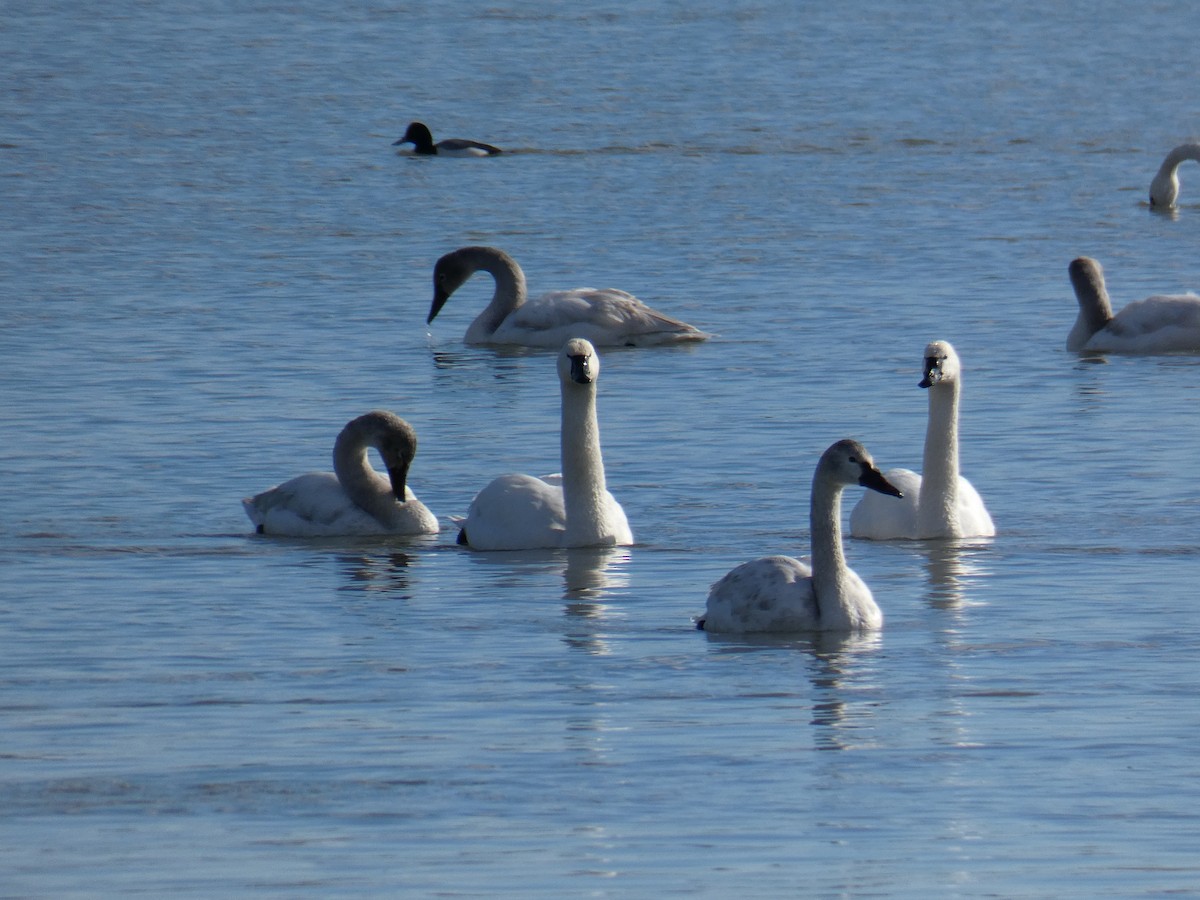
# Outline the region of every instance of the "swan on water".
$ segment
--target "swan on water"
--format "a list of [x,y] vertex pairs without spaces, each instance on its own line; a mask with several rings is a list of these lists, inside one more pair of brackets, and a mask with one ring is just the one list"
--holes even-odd
[[426,324],[431,324],[451,295],[477,271],[489,272],[496,282],[491,302],[466,330],[465,343],[558,348],[570,337],[583,337],[596,346],[643,346],[703,340],[710,336],[688,324],[656,311],[622,290],[582,288],[551,292],[527,301],[525,275],[510,255],[494,247],[470,246],[447,253],[438,260],[433,272],[434,296]]
[[561,388],[561,475],[541,478],[520,474],[502,475],[491,482],[474,497],[466,517],[454,521],[462,528],[457,542],[479,550],[514,550],[548,548],[629,545],[634,540],[624,511],[606,487],[596,408],[596,394],[600,365],[593,345],[585,339],[569,339],[558,356],[557,367]]
[[392,143],[394,147],[408,143],[414,144],[413,155],[433,155],[463,157],[473,157],[494,156],[503,152],[493,145],[466,139],[455,138],[434,142],[429,128],[421,122],[411,122],[407,128],[404,136]]
[[[336,439],[333,452],[334,473],[318,472],[301,475],[242,502],[247,514],[259,533],[295,536],[386,535],[434,534],[440,529],[436,518],[405,484],[417,445],[415,430],[403,419],[388,411],[376,410],[355,418],[344,427]],[[368,458],[368,447],[378,450],[388,471],[387,478],[375,471]]]
[[1079,257],[1069,264],[1069,274],[1079,306],[1078,316],[1067,338],[1066,350],[1076,352],[1102,352],[1145,355],[1200,352],[1200,297],[1193,293],[1151,296],[1128,304],[1114,315],[1100,262],[1088,257]]
[[1180,187],[1177,171],[1181,163],[1187,160],[1200,161],[1200,143],[1190,142],[1175,147],[1168,153],[1151,183],[1149,197],[1150,205],[1155,208],[1170,209],[1175,207]]
[[874,494],[865,494],[851,512],[850,531],[854,537],[878,540],[983,537],[995,536],[995,527],[983,500],[969,481],[959,473],[958,413],[961,388],[961,363],[953,347],[947,341],[934,341],[925,347],[923,359],[923,376],[918,386],[928,390],[928,415],[922,474],[901,468],[886,471],[885,477],[904,493],[902,502],[884,499]]
[[765,557],[738,565],[710,588],[704,615],[696,623],[704,631],[729,633],[875,630],[881,627],[883,618],[869,588],[845,562],[841,536],[841,496],[845,485],[859,485],[897,498],[903,494],[878,471],[865,446],[849,438],[833,444],[822,454],[813,476],[810,506],[811,566],[787,556]]

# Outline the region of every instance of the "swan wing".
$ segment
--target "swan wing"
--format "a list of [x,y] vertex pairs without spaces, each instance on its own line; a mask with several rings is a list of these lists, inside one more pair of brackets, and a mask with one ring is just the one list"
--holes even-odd
[[885,478],[903,493],[902,498],[895,498],[873,491],[865,491],[851,512],[850,521],[850,532],[853,537],[872,540],[887,540],[918,537],[918,503],[922,478],[920,474],[907,469],[899,468],[885,472]]
[[992,537],[997,533],[991,516],[981,496],[968,479],[960,475],[958,487],[958,512],[959,524],[964,538],[977,537]]
[[333,473],[309,473],[292,479],[242,502],[249,518],[262,533],[293,536],[375,535],[389,533],[382,525],[352,502]]
[[1129,304],[1087,342],[1084,349],[1105,352],[1150,354],[1180,352],[1200,352],[1200,296],[1193,294],[1156,295]]
[[739,565],[713,584],[708,595],[705,613],[697,623],[703,630],[716,633],[797,632],[819,630],[821,626],[811,578],[811,568],[806,564],[788,556],[772,556],[753,560]]
[[577,288],[572,290],[549,292],[527,302],[511,313],[493,335],[494,341],[558,347],[572,336],[584,338],[598,346],[646,345],[707,339],[708,335],[679,320],[656,311],[629,293],[616,289]]
[[482,550],[511,550],[553,548],[561,546],[566,520],[562,488],[532,476],[515,474],[498,477],[481,490],[472,501],[465,520],[461,522],[466,543],[472,548]]

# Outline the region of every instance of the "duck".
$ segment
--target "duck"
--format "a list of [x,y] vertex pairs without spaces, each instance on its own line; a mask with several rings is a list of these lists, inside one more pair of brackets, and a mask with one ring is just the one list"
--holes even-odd
[[493,480],[475,495],[465,517],[453,520],[460,528],[458,543],[474,550],[519,550],[632,545],[634,539],[625,512],[607,488],[600,443],[596,404],[600,362],[594,347],[587,339],[576,338],[566,341],[556,359],[561,391],[561,474],[541,478],[523,474],[505,474]]
[[[407,421],[387,410],[374,410],[349,421],[337,436],[333,451],[333,473],[315,472],[301,475],[242,501],[245,512],[260,534],[300,537],[437,534],[440,528],[437,518],[414,494],[405,482],[417,447],[416,432]],[[368,458],[369,447],[378,450],[387,469],[387,478],[374,470]]]
[[413,155],[434,155],[460,157],[481,157],[498,155],[502,153],[501,149],[492,145],[476,141],[458,138],[447,139],[434,143],[430,129],[425,124],[415,121],[409,124],[403,137],[392,143],[394,147],[408,143],[414,144]]
[[1200,143],[1190,142],[1176,146],[1168,153],[1151,182],[1149,200],[1151,207],[1158,209],[1171,209],[1175,207],[1180,188],[1177,172],[1181,163],[1187,160],[1200,161]]
[[1078,257],[1069,264],[1069,275],[1079,306],[1078,316],[1066,340],[1066,349],[1071,352],[1146,355],[1178,353],[1200,353],[1200,297],[1193,293],[1151,296],[1128,304],[1114,315],[1101,264],[1091,257]]
[[958,414],[962,380],[961,361],[953,346],[947,341],[937,340],[928,344],[923,351],[923,375],[918,386],[928,390],[928,415],[922,475],[905,468],[888,469],[884,477],[904,493],[903,501],[884,500],[877,494],[865,494],[851,511],[850,532],[853,537],[876,540],[992,537],[996,534],[993,520],[977,490],[959,471]]
[[857,632],[879,630],[884,618],[867,584],[846,564],[841,535],[841,499],[844,487],[858,485],[899,499],[903,493],[880,472],[868,450],[856,440],[844,439],[832,444],[820,457],[813,476],[810,504],[811,566],[791,557],[780,555],[764,557],[740,564],[711,586],[704,614],[696,622],[698,629],[713,633]]
[[629,293],[620,290],[584,288],[551,292],[527,301],[525,274],[512,256],[495,247],[467,245],[439,257],[433,271],[434,294],[426,325],[431,325],[451,295],[477,271],[486,271],[496,280],[492,300],[467,329],[464,339],[467,344],[520,346],[559,349],[568,338],[577,337],[589,340],[594,346],[647,346],[706,340],[711,336],[688,324],[654,310]]

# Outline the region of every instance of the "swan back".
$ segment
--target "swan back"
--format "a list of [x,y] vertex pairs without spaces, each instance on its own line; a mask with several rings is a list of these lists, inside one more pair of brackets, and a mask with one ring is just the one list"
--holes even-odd
[[1200,143],[1189,142],[1177,146],[1168,153],[1152,181],[1149,194],[1150,205],[1156,208],[1169,209],[1175,207],[1179,192],[1178,167],[1184,160],[1200,160]]

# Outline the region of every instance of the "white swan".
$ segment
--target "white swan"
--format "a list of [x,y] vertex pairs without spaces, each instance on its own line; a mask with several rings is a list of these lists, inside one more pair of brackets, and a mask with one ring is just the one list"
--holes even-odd
[[[335,442],[333,453],[334,473],[319,472],[301,475],[242,502],[246,512],[259,533],[304,537],[315,536],[407,534],[430,534],[439,532],[438,521],[406,485],[407,474],[416,451],[416,433],[405,420],[387,411],[376,410],[354,419],[343,428]],[[387,479],[374,470],[368,458],[369,447],[377,448],[388,470]]]
[[1189,142],[1173,148],[1168,154],[1151,182],[1149,198],[1151,207],[1167,209],[1175,207],[1179,192],[1179,182],[1177,172],[1179,165],[1186,160],[1200,161],[1200,143]]
[[495,290],[489,306],[470,324],[464,339],[468,344],[499,344],[557,348],[570,337],[583,337],[596,346],[644,346],[706,339],[710,336],[683,322],[659,313],[628,293],[615,289],[580,288],[547,293],[527,302],[525,276],[513,257],[496,248],[470,245],[449,253],[438,259],[433,273],[434,295],[426,323],[430,325],[451,295],[477,271],[487,271],[495,280]]
[[1066,349],[1075,352],[1103,352],[1145,355],[1200,352],[1200,297],[1193,293],[1153,296],[1130,303],[1115,315],[1106,289],[1103,270],[1099,262],[1089,257],[1079,257],[1069,264],[1069,274],[1079,306],[1077,318],[1067,338]]
[[855,440],[842,440],[829,447],[822,455],[814,472],[810,505],[812,567],[787,556],[762,557],[736,567],[713,585],[708,595],[705,614],[696,623],[703,631],[728,633],[874,630],[882,626],[882,614],[866,584],[845,562],[841,536],[841,496],[844,486],[857,484],[898,498],[902,494],[879,472],[867,450]]
[[934,341],[926,346],[924,353],[923,377],[918,386],[929,390],[928,415],[922,474],[900,468],[887,471],[884,476],[904,493],[904,500],[900,503],[865,494],[852,511],[850,525],[851,536],[876,540],[987,537],[995,535],[993,520],[979,494],[967,479],[959,474],[958,411],[961,388],[961,365],[958,355],[947,341]]
[[559,353],[557,365],[561,388],[561,475],[541,478],[518,474],[499,476],[475,496],[465,519],[456,520],[462,529],[457,542],[478,550],[513,550],[547,548],[628,545],[634,541],[624,510],[607,489],[601,452],[596,407],[596,383],[599,373],[599,360],[592,345],[584,339],[571,339]]
[[414,145],[413,155],[433,155],[467,157],[478,157],[498,155],[502,153],[501,149],[492,145],[467,139],[451,138],[434,143],[429,127],[420,122],[411,122],[407,128],[404,136],[392,143],[395,147],[409,142]]

